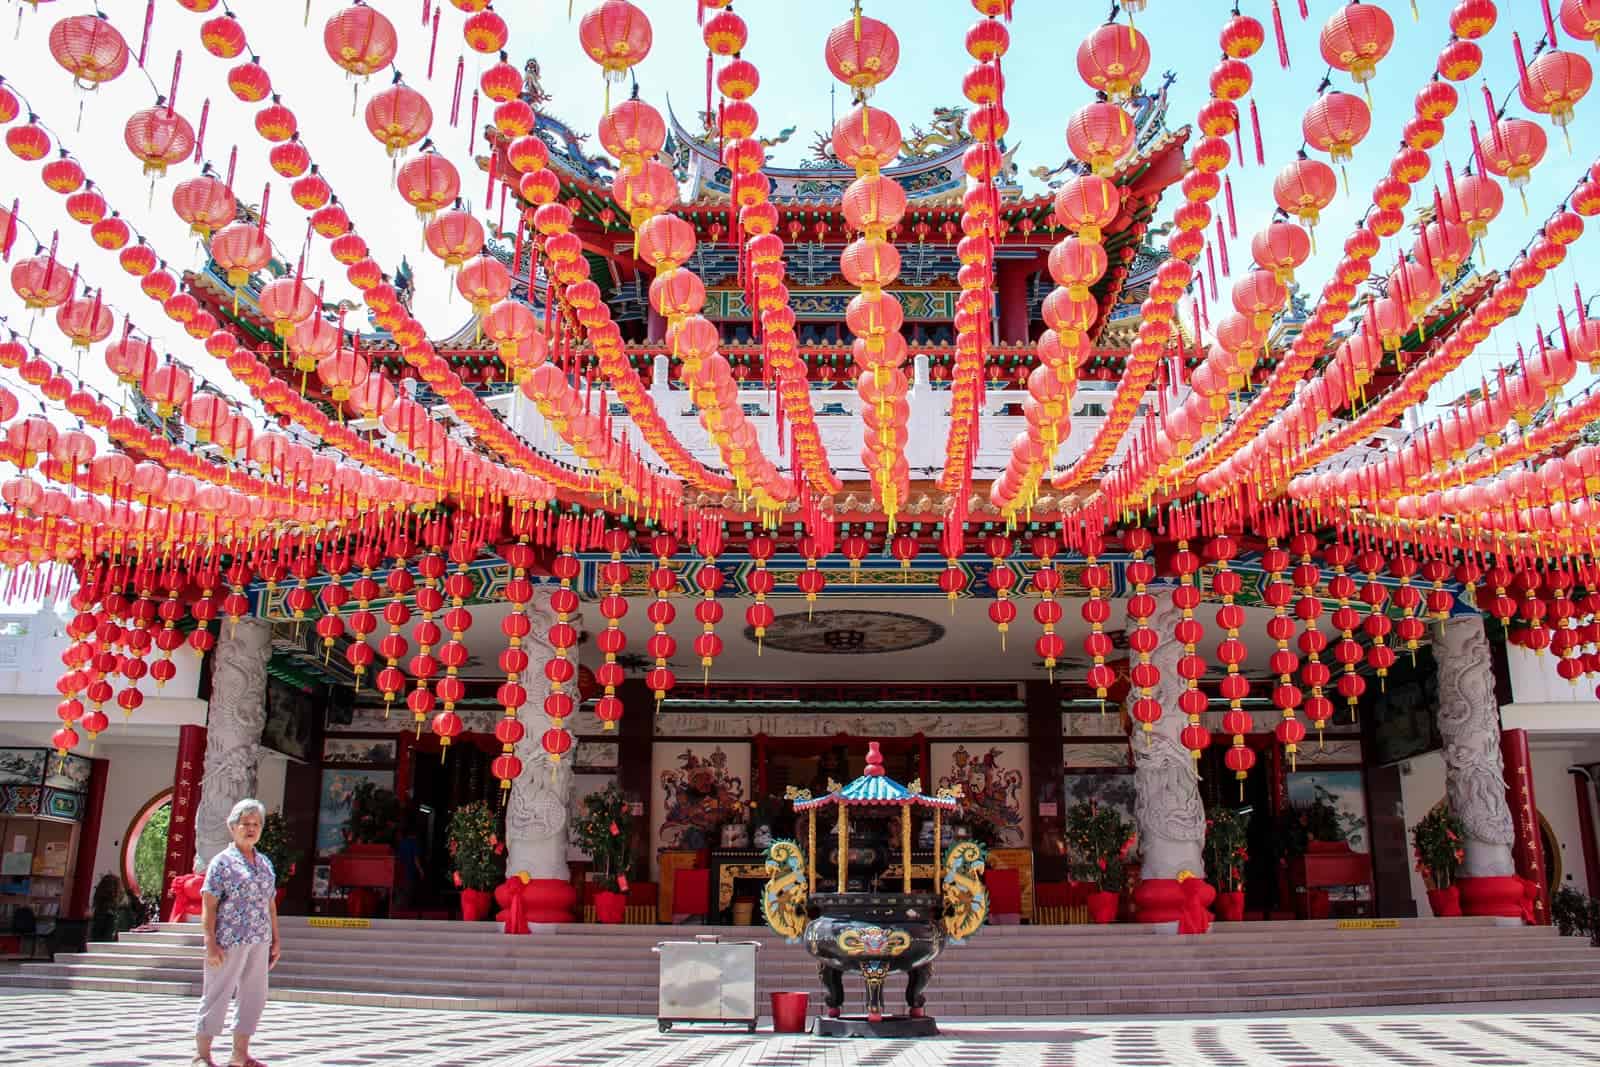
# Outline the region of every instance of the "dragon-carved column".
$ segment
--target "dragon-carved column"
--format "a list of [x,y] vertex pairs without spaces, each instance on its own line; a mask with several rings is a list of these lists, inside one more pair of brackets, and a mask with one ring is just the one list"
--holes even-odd
[[[1141,862],[1141,881],[1134,894],[1140,922],[1180,922],[1185,932],[1202,932],[1209,919],[1200,919],[1204,904],[1189,918],[1185,913],[1194,911],[1192,899],[1204,884],[1205,814],[1197,786],[1198,778],[1191,755],[1180,739],[1185,720],[1177,701],[1186,686],[1177,669],[1183,650],[1174,633],[1182,614],[1169,591],[1158,594],[1156,611],[1147,624],[1159,637],[1152,659],[1161,677],[1151,696],[1161,704],[1162,714],[1149,734],[1135,728],[1130,738],[1135,765],[1136,804],[1135,811]],[[1128,696],[1129,709],[1137,693]]]
[[195,814],[195,871],[199,871],[232,841],[225,821],[233,805],[240,800],[255,795],[261,735],[266,719],[267,665],[271,655],[271,622],[246,616],[222,627],[213,655],[204,760],[199,799]]
[[1463,861],[1459,873],[1463,910],[1470,914],[1521,915],[1522,893],[1513,858],[1514,830],[1506,793],[1500,738],[1500,710],[1495,696],[1489,645],[1481,616],[1465,615],[1447,619],[1435,627],[1433,645],[1438,677],[1438,723],[1446,768],[1446,793],[1449,806],[1464,828]]
[[523,676],[529,697],[519,713],[527,731],[514,750],[524,769],[511,786],[506,813],[507,880],[521,883],[525,922],[557,922],[573,920],[577,895],[571,886],[567,857],[569,816],[575,784],[572,753],[554,761],[539,741],[546,726],[544,702],[551,689],[544,666],[555,655],[546,635],[557,618],[550,608],[548,591],[540,589],[527,607],[533,627],[521,646],[529,653],[529,665]]

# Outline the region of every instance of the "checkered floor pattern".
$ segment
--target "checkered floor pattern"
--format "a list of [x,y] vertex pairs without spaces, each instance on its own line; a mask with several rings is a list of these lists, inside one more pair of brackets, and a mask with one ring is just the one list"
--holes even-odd
[[[1318,1014],[1309,1018],[1242,1016],[1183,1020],[977,1022],[963,1019],[935,1040],[870,1042],[678,1029],[662,1035],[650,1020],[402,1010],[301,1003],[270,1003],[252,1051],[269,1066],[363,1067],[374,1064],[522,1067],[1070,1067],[1209,1067],[1280,1065],[1299,1067],[1481,1065],[1592,1065],[1600,1062],[1600,1000],[1555,1004],[1415,1013]],[[0,1064],[114,1067],[187,1064],[194,1003],[165,996],[79,992],[0,992]]]

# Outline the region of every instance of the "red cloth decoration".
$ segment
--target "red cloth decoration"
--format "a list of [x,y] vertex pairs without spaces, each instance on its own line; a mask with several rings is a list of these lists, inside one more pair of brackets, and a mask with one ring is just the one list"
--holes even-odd
[[1004,916],[1020,916],[1022,911],[1020,878],[1018,870],[1003,868],[990,868],[985,871],[984,880],[990,896],[989,912],[991,917]]
[[703,868],[679,869],[674,874],[673,915],[709,915],[711,910],[710,893],[710,870]]

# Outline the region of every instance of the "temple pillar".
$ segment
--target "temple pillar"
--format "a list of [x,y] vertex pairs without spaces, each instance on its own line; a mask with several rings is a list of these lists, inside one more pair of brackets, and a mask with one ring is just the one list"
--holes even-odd
[[[1142,880],[1133,893],[1139,922],[1178,922],[1180,933],[1202,933],[1209,927],[1210,916],[1206,908],[1215,895],[1205,880],[1204,858],[1205,814],[1197,786],[1198,778],[1190,752],[1180,740],[1185,721],[1177,700],[1187,686],[1176,670],[1184,650],[1173,632],[1183,613],[1174,603],[1170,590],[1156,595],[1157,609],[1148,624],[1159,639],[1151,661],[1160,671],[1160,681],[1151,694],[1162,705],[1162,716],[1147,734],[1136,724],[1129,739],[1135,762],[1136,814]],[[1126,699],[1125,714],[1139,693],[1133,689]]]
[[512,782],[506,812],[507,886],[521,898],[520,923],[508,919],[508,928],[528,922],[570,922],[575,918],[576,893],[571,884],[567,858],[569,814],[574,793],[573,752],[556,761],[544,750],[540,739],[547,726],[543,704],[551,688],[544,666],[555,655],[546,635],[557,619],[549,606],[549,592],[541,589],[527,606],[533,629],[522,642],[530,661],[522,679],[529,695],[519,714],[527,730],[514,752],[522,762],[522,774]]
[[1435,626],[1433,647],[1438,677],[1438,723],[1446,768],[1446,793],[1450,809],[1464,826],[1464,856],[1458,877],[1464,914],[1515,916],[1522,915],[1523,890],[1512,856],[1515,834],[1507,799],[1500,740],[1500,709],[1495,698],[1490,649],[1480,615],[1453,617]]
[[1550,920],[1549,885],[1533,779],[1528,735],[1526,729],[1506,729],[1501,731],[1500,746],[1505,772],[1507,803],[1512,815],[1514,836],[1513,857],[1517,875],[1524,881],[1524,897],[1531,904],[1533,915],[1524,917],[1537,924],[1548,924]]
[[996,280],[998,300],[998,326],[999,342],[1007,344],[1025,344],[1028,340],[1029,327],[1027,282],[1033,268],[1033,260],[1000,260],[996,266]]
[[256,795],[260,739],[266,717],[267,666],[271,655],[271,622],[247,616],[222,627],[214,650],[202,772],[194,814],[194,870],[199,871],[232,842],[226,819],[235,802]]

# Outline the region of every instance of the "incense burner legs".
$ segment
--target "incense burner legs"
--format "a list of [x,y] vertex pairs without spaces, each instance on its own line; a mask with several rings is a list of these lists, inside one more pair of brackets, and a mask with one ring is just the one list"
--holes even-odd
[[[931,965],[942,949],[946,938],[938,919],[937,898],[929,894],[846,893],[817,895],[810,899],[816,916],[806,927],[804,938],[807,949],[819,962],[819,976],[825,991],[825,1017],[818,1020],[816,1032],[822,1036],[857,1036],[898,1037],[936,1035],[936,1023],[924,1013],[926,987],[932,975]],[[860,974],[865,990],[865,1016],[843,1016],[845,975]],[[893,972],[906,974],[906,1014],[891,1014],[885,1006],[885,984]]]

